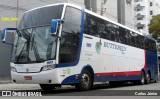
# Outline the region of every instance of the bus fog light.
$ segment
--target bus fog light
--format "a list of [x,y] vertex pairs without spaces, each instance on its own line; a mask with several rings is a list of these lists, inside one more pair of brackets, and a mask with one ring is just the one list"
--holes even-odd
[[55,68],[55,65],[47,65],[42,67],[42,71],[44,71],[51,70]]
[[16,68],[11,66],[11,71],[16,72],[17,72]]

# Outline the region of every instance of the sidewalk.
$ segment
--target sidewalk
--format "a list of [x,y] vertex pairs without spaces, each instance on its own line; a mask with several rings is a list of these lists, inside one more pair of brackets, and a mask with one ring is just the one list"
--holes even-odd
[[12,77],[0,77],[0,84],[5,84],[12,83],[11,78]]

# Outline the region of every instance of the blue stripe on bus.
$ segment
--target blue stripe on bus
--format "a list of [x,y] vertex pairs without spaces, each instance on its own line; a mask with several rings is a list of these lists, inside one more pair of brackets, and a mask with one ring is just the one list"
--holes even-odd
[[61,84],[76,84],[80,83],[80,79],[76,79],[76,75],[72,75],[68,77],[63,80]]
[[[128,75],[130,76],[123,75],[119,75],[115,76],[111,75],[107,76],[109,75],[105,76],[107,75],[99,76],[98,77],[95,73],[95,75],[94,78],[95,76],[94,80],[95,82],[99,82],[114,81],[129,81],[136,80],[140,80],[140,75]],[[77,78],[76,80],[76,75],[72,75],[68,77],[63,80],[61,84],[76,84],[80,83],[80,75],[78,80]]]
[[78,50],[77,58],[76,58],[75,62],[71,63],[64,63],[56,64],[56,68],[68,67],[75,66],[79,63],[80,56],[82,44],[83,38],[84,26],[85,18],[84,20],[85,12],[84,8],[82,8],[82,13],[81,22],[81,26],[80,39]]
[[95,76],[94,81],[96,82],[100,82],[113,81],[125,81],[138,80],[140,79],[140,76],[138,75],[128,75],[130,76],[123,75],[115,76],[111,75],[109,76]]

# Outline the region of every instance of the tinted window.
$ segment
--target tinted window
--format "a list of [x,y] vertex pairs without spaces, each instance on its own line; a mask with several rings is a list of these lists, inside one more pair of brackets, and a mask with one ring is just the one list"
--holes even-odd
[[102,19],[87,13],[86,12],[85,20],[85,24],[84,33],[94,36],[103,38],[104,39],[105,39],[117,42],[131,46],[143,49],[152,50],[153,52],[153,48],[155,51],[156,47],[155,43],[153,40],[152,42],[147,40],[146,42],[145,37],[136,33],[126,29],[117,25]]
[[125,29],[121,27],[120,26],[120,31],[119,29],[120,34],[119,39],[120,37],[120,42],[124,44],[127,44],[127,41],[126,36],[128,36],[126,33]]
[[125,32],[126,44],[129,45],[131,44],[131,36],[130,31],[125,29]]
[[50,6],[46,7],[33,10],[25,13],[22,18],[19,24],[18,28],[20,29],[24,29],[28,28],[41,26],[50,25],[52,19],[61,19],[62,9],[63,11],[63,5],[59,5],[55,6]]
[[59,55],[59,63],[70,63],[75,61],[78,53],[79,44],[80,34],[81,17],[81,11],[77,9],[71,7],[67,7],[65,14],[65,15],[62,33],[61,36],[60,50]]
[[145,43],[145,49],[147,50],[156,52],[157,50],[155,41],[151,40],[146,38]]
[[85,19],[85,26],[84,33],[88,34],[93,36],[100,37],[100,33],[98,33],[99,29],[98,28],[100,25],[98,21],[101,21],[97,19],[99,18],[96,18],[96,17],[89,14],[86,14]]

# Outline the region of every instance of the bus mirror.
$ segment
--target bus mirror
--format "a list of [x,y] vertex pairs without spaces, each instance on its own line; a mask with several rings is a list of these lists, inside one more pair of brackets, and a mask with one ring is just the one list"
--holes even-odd
[[2,43],[9,44],[9,45],[13,45],[13,43],[6,42],[6,35],[8,30],[11,31],[17,31],[17,28],[5,28],[2,32]]
[[59,22],[63,23],[65,21],[61,19],[52,19],[51,24],[51,35],[56,35],[57,31],[58,25]]

